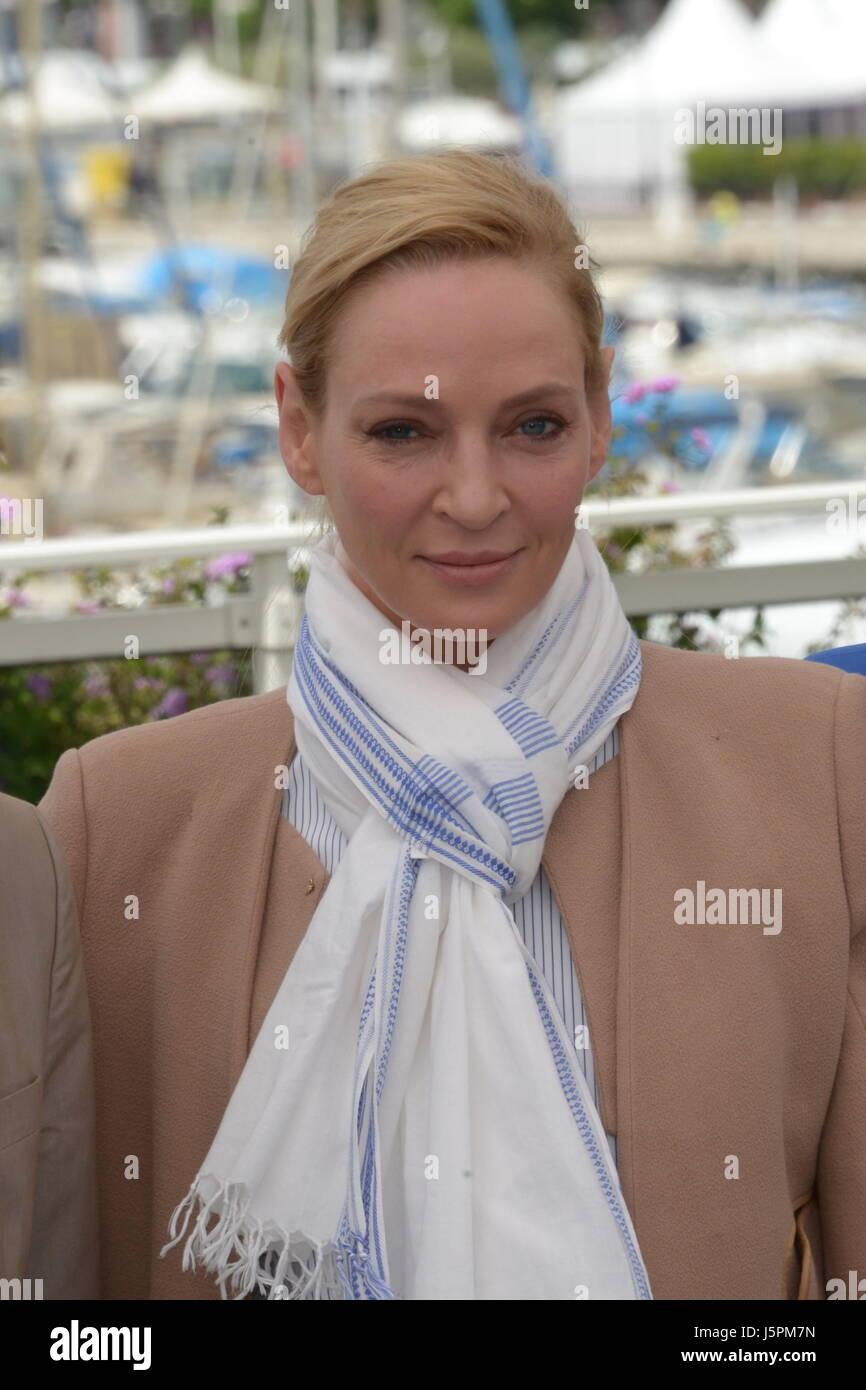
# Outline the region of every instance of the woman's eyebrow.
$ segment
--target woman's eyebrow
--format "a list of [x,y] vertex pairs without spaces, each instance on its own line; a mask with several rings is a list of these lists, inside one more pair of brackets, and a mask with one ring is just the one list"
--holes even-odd
[[[400,393],[386,390],[357,398],[356,406],[378,403],[388,403],[413,408],[429,404],[441,403],[438,398],[430,398],[421,393]],[[512,407],[527,403],[539,398],[554,395],[574,397],[578,395],[576,388],[560,382],[550,382],[537,385],[515,395],[502,402],[503,407]]]

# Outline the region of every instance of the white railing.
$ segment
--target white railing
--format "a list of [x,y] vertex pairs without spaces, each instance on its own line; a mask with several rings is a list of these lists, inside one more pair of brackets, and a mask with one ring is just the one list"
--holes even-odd
[[[45,572],[101,566],[123,568],[180,558],[208,557],[229,552],[248,552],[253,556],[251,592],[211,606],[163,605],[58,617],[19,616],[0,622],[0,667],[118,657],[132,627],[142,655],[228,648],[251,649],[254,688],[259,693],[287,683],[303,599],[290,581],[289,567],[303,561],[315,536],[311,521],[285,525],[243,525],[42,540],[0,540],[0,573],[7,584],[17,570]],[[630,617],[866,596],[866,559],[850,558],[799,563],[672,570],[658,573],[613,575],[623,608]],[[802,512],[826,514],[827,503],[843,496],[856,513],[861,498],[866,513],[865,483],[784,486],[713,493],[699,491],[658,497],[594,500],[581,506],[580,522],[596,533],[613,526],[656,524],[713,517]]]

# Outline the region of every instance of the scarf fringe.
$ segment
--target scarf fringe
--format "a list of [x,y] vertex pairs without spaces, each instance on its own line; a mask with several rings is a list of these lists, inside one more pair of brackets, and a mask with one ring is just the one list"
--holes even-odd
[[[244,1299],[260,1285],[268,1289],[268,1299],[302,1300],[393,1299],[396,1295],[371,1269],[365,1240],[359,1234],[344,1227],[337,1241],[318,1241],[298,1231],[291,1236],[271,1221],[266,1226],[249,1212],[250,1198],[245,1185],[222,1182],[206,1201],[200,1189],[200,1178],[196,1178],[172,1215],[168,1230],[172,1238],[160,1251],[160,1259],[184,1238],[197,1207],[193,1228],[183,1248],[182,1269],[195,1271],[198,1264],[217,1277],[222,1298]],[[262,1259],[269,1254],[278,1255],[272,1273]],[[216,1216],[216,1222],[208,1230],[208,1223]]]

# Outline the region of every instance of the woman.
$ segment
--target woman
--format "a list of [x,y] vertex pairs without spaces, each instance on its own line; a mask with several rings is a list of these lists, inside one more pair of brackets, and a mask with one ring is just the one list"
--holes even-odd
[[276,368],[281,447],[293,479],[326,501],[336,525],[315,550],[289,688],[106,736],[62,757],[42,807],[64,841],[78,886],[94,1008],[105,1296],[468,1299],[824,1298],[827,1280],[866,1265],[866,856],[866,687],[852,675],[784,659],[731,660],[636,642],[595,545],[573,518],[609,447],[609,350],[601,347],[602,311],[584,249],[554,191],[512,161],[452,152],[395,161],[348,183],[323,208],[294,268],[281,340],[292,360]]

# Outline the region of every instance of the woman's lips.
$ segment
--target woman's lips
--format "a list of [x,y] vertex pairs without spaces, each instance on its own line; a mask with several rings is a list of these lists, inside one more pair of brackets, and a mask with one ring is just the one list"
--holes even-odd
[[458,584],[466,586],[479,586],[499,577],[512,568],[523,550],[518,550],[504,558],[496,561],[479,564],[470,564],[448,563],[431,560],[424,556],[418,557],[433,570],[447,579]]

